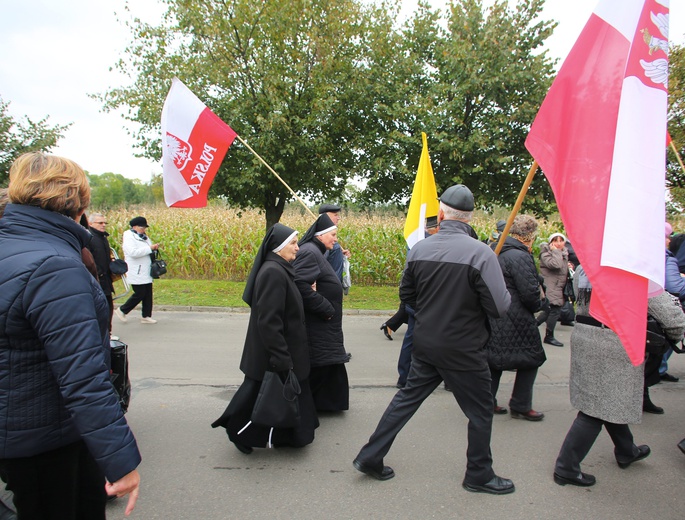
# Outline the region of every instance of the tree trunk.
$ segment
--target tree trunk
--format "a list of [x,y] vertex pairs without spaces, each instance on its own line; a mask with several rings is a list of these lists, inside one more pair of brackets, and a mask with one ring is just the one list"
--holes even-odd
[[266,223],[266,230],[270,229],[275,223],[278,223],[283,212],[287,196],[282,193],[268,193],[266,197],[265,211]]

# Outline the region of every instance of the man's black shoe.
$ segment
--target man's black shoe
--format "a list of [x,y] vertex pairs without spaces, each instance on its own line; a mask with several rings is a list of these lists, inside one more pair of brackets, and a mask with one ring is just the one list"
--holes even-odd
[[660,375],[660,377],[661,381],[672,382],[678,382],[679,378],[667,373],[664,373]]
[[359,460],[358,458],[353,461],[353,466],[359,471],[368,475],[378,480],[384,481],[393,478],[395,475],[394,471],[391,467],[382,465],[382,463],[376,467],[372,467],[372,466]]
[[559,347],[563,347],[565,345],[559,341],[555,338],[551,336],[549,337],[545,337],[544,342],[544,343],[549,344],[553,346]]
[[561,321],[560,324],[565,326],[569,326],[573,327],[575,324],[575,322],[571,321],[572,322],[567,322]]
[[465,481],[461,484],[465,489],[471,492],[480,492],[499,495],[512,493],[516,490],[512,480],[496,476],[488,482],[482,485],[470,484]]
[[646,445],[637,446],[638,450],[638,454],[631,459],[627,461],[622,462],[617,460],[619,467],[623,469],[627,468],[634,462],[640,461],[650,455],[651,451],[650,447]]
[[569,484],[582,487],[587,487],[592,486],[596,483],[596,479],[593,475],[580,472],[578,476],[574,477],[564,477],[554,472],[554,482],[562,486]]

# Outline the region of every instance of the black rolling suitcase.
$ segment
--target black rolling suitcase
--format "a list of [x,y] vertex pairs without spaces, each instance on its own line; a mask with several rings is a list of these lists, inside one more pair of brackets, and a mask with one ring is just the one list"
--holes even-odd
[[128,370],[128,345],[118,340],[110,340],[111,354],[111,380],[119,399],[123,412],[126,413],[130,401],[131,393],[131,385]]

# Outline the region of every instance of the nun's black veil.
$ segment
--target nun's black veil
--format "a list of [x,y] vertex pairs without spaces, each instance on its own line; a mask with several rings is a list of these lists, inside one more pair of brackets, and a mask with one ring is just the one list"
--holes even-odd
[[267,232],[260,246],[256,256],[242,296],[243,301],[251,306],[254,288],[258,272],[270,252],[274,250],[296,231],[279,223],[275,223]]
[[317,219],[310,227],[299,241],[298,244],[302,245],[313,240],[317,233],[324,230],[336,227],[330,217],[326,213],[322,213]]

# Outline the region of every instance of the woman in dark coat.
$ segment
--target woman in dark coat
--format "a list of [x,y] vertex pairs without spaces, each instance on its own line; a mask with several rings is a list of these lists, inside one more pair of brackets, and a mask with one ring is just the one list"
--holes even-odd
[[[211,427],[225,427],[229,438],[242,453],[249,454],[256,447],[289,446],[301,447],[312,442],[314,438],[314,431],[319,425],[309,386],[310,365],[302,299],[294,281],[295,272],[292,263],[298,250],[296,231],[277,223],[267,233],[258,252],[242,298],[252,308],[240,368],[246,377],[221,417]],[[278,372],[284,379],[289,370],[293,370],[300,383],[301,389],[299,400],[301,421],[298,428],[278,428],[252,423],[251,415],[266,371]]]
[[133,510],[138,495],[140,478],[137,469],[141,459],[135,439],[127,423],[110,379],[110,352],[107,302],[99,285],[83,265],[81,254],[91,235],[78,223],[90,201],[90,189],[85,172],[74,162],[64,158],[35,152],[22,155],[10,166],[9,203],[0,222],[0,314],[2,322],[0,329],[0,473],[12,492],[19,518],[74,518],[105,519],[106,494],[121,496],[130,494],[126,515]]
[[300,242],[300,249],[294,264],[296,274],[295,281],[303,299],[310,352],[311,368],[310,383],[317,411],[340,411],[349,409],[349,385],[345,364],[349,359],[345,351],[342,326],[342,309],[343,289],[340,279],[324,256],[326,250],[330,250],[337,241],[337,228],[327,214],[322,214],[306,233]]
[[507,414],[507,409],[497,405],[496,396],[503,370],[517,370],[512,396],[509,402],[512,417],[535,421],[541,421],[545,415],[532,409],[533,386],[539,368],[546,360],[534,314],[541,306],[541,296],[538,274],[530,250],[538,225],[533,216],[519,215],[515,219],[498,258],[511,299],[511,304],[504,318],[490,319],[491,335],[487,348],[492,380],[492,393],[495,405],[494,414]]

